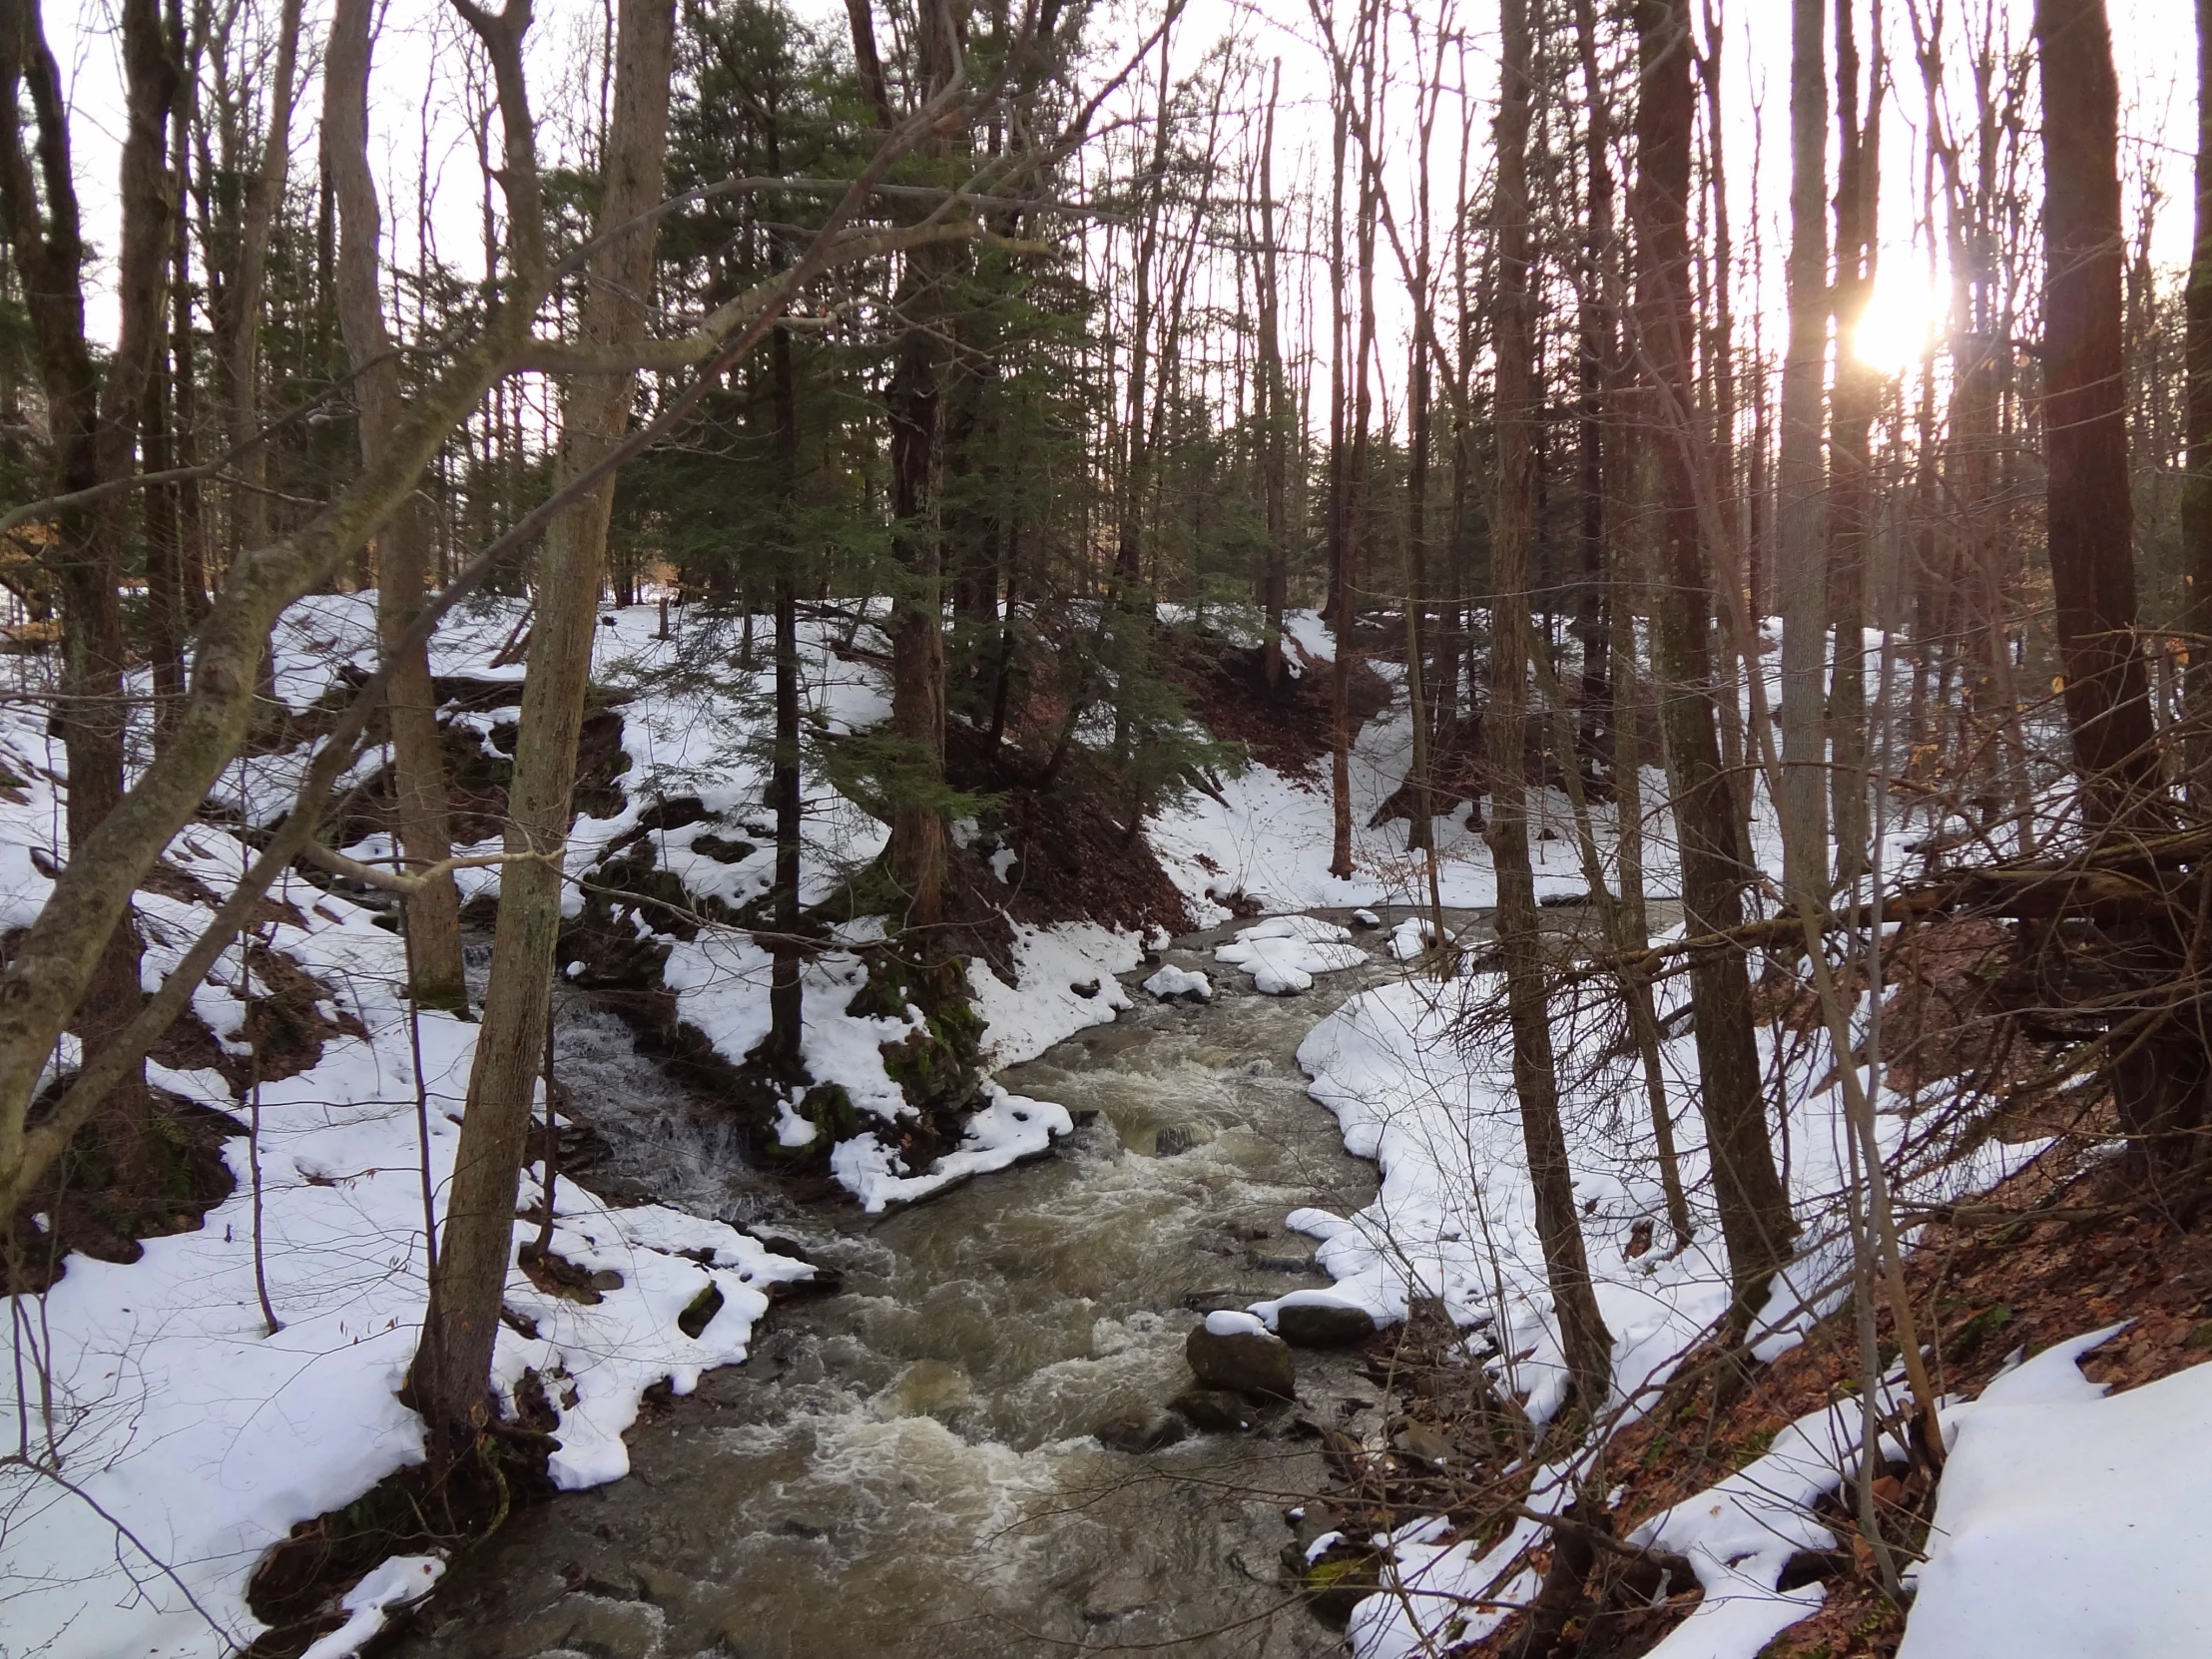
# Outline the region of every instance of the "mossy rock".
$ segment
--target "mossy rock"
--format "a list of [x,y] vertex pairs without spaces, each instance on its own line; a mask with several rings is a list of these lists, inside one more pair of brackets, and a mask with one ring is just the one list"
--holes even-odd
[[1302,1562],[1296,1584],[1315,1616],[1334,1626],[1344,1628],[1358,1603],[1381,1589],[1378,1559],[1370,1549],[1350,1550],[1341,1544],[1335,1545],[1317,1561]]
[[805,1148],[778,1148],[784,1152],[803,1157],[856,1135],[861,1131],[861,1114],[842,1085],[825,1082],[809,1088],[797,1108],[799,1115],[815,1125],[820,1133],[816,1141]]

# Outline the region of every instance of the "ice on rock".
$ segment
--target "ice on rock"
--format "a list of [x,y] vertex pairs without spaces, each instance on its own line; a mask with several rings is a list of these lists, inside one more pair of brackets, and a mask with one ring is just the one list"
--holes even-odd
[[1211,1001],[1214,991],[1209,977],[1203,972],[1167,965],[1162,967],[1143,982],[1143,988],[1154,997],[1163,1001],[1185,996]]
[[1211,1336],[1226,1337],[1240,1335],[1269,1335],[1267,1327],[1261,1320],[1251,1314],[1230,1310],[1211,1312],[1205,1318],[1205,1329]]
[[[1433,921],[1425,917],[1407,916],[1399,921],[1391,933],[1388,948],[1393,958],[1399,961],[1411,960],[1425,953],[1437,939],[1439,930]],[[1452,942],[1454,935],[1447,928],[1440,934],[1445,943]]]
[[1312,988],[1316,974],[1347,969],[1368,960],[1365,951],[1351,942],[1347,928],[1306,914],[1273,917],[1239,931],[1235,940],[1216,949],[1216,959],[1249,972],[1258,991],[1271,995],[1289,995]]

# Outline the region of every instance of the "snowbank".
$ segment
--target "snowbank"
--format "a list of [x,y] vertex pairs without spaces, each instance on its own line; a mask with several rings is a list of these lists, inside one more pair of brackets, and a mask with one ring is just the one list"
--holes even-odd
[[[35,1455],[53,1460],[77,1493],[17,1466],[0,1471],[0,1576],[11,1648],[62,1655],[197,1655],[250,1641],[259,1628],[242,1597],[253,1564],[296,1523],[341,1505],[422,1453],[420,1420],[393,1396],[416,1344],[424,1303],[425,1180],[440,1203],[450,1176],[477,1027],[435,1011],[418,1018],[427,1139],[419,1131],[400,941],[358,906],[287,873],[273,890],[269,943],[330,986],[329,1013],[348,1015],[360,1034],[328,1036],[312,1069],[260,1087],[260,1265],[279,1331],[268,1330],[257,1294],[257,1233],[247,1140],[224,1146],[238,1189],[193,1232],[147,1241],[141,1261],[125,1267],[76,1256],[44,1299],[16,1298],[14,1331],[24,1366],[0,1381],[0,1411],[30,1413]],[[594,1306],[544,1293],[517,1268],[504,1297],[516,1320],[499,1333],[494,1372],[505,1391],[535,1371],[557,1417],[553,1477],[567,1487],[617,1478],[629,1465],[622,1439],[646,1387],[664,1379],[686,1392],[706,1369],[743,1360],[772,1286],[813,1272],[726,1226],[655,1207],[621,1211],[562,1181],[553,1249],[601,1279]],[[225,832],[197,825],[181,835],[172,860],[220,895],[250,850]],[[243,1117],[251,1113],[218,1072],[152,1069],[159,1086]],[[148,912],[172,960],[202,904],[149,900]],[[234,952],[219,990],[235,1026],[255,985]],[[723,1305],[694,1339],[677,1318],[714,1288]],[[38,803],[5,807],[11,841]],[[42,1365],[53,1391],[49,1414],[36,1378]]]
[[2138,1659],[2212,1652],[2212,1365],[2201,1365],[2114,1396],[2082,1378],[2075,1361],[2115,1334],[2110,1328],[2053,1347],[1995,1381],[1946,1427],[1949,1443],[1929,1548],[1899,1659]]

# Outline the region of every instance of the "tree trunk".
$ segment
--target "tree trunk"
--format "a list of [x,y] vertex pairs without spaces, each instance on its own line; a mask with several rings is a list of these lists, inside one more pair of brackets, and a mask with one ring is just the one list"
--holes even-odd
[[289,148],[289,127],[295,92],[297,49],[301,26],[302,0],[284,0],[280,9],[274,78],[269,95],[269,123],[258,164],[248,182],[238,234],[238,262],[225,287],[225,305],[229,318],[226,365],[232,398],[231,439],[234,446],[249,446],[236,462],[243,482],[233,490],[231,519],[234,559],[242,549],[261,546],[269,539],[268,446],[254,441],[259,434],[261,307],[272,225],[280,203]]
[[[773,964],[770,991],[771,1027],[763,1056],[768,1068],[794,1085],[805,1077],[803,1050],[804,1003],[803,960],[800,948],[803,804],[801,763],[800,670],[797,623],[798,545],[798,426],[796,380],[790,328],[779,324],[770,338],[777,502],[777,561],[774,582],[774,743],[769,793],[776,829]],[[779,134],[773,124],[768,128],[768,158],[772,174],[782,174]]]
[[[127,0],[120,15],[127,102],[121,160],[122,235],[115,276],[120,331],[104,374],[98,370],[86,335],[82,276],[86,258],[70,151],[65,95],[36,0],[11,0],[0,8],[0,89],[7,97],[0,152],[0,201],[37,352],[58,489],[71,492],[131,476],[146,395],[166,338],[165,280],[173,208],[165,151],[179,76],[156,0]],[[123,690],[130,661],[118,591],[126,512],[122,500],[114,497],[55,515],[63,627],[63,696],[57,714],[68,765],[67,825],[73,859],[123,798],[128,713]],[[140,943],[127,910],[108,934],[72,1021],[89,1054],[132,1019],[141,1003]],[[99,1134],[112,1175],[129,1180],[143,1172],[146,1099],[142,1070],[134,1069],[101,1108]],[[35,131],[36,182],[19,115],[26,93]]]
[[[339,324],[354,377],[359,448],[364,464],[374,466],[387,448],[402,413],[398,361],[384,322],[379,287],[380,209],[367,158],[367,102],[372,49],[372,0],[336,0],[324,71],[323,154],[340,228],[333,280]],[[407,865],[418,870],[438,864],[451,853],[443,760],[426,647],[418,646],[395,659],[385,699],[395,785],[396,840]],[[425,880],[404,897],[411,993],[420,1005],[466,1011],[467,989],[458,921],[459,895],[451,874]],[[411,497],[396,508],[377,538],[377,610],[380,636],[387,651],[397,648],[419,608],[430,577],[429,537],[420,504]]]
[[[506,1276],[514,1255],[514,1210],[538,1066],[545,1040],[578,740],[585,706],[614,483],[610,477],[555,519],[546,534],[509,799],[509,822],[495,947],[443,1236],[411,1382],[437,1456],[450,1459],[466,1449],[485,1417],[490,1367]],[[672,51],[674,0],[626,0],[619,14],[614,107],[605,143],[602,192],[594,224],[613,234],[590,259],[581,329],[586,347],[610,350],[643,337],[658,222],[633,223],[660,201]],[[635,375],[624,371],[574,374],[563,399],[560,474],[573,477],[618,445],[627,426]],[[501,85],[501,106],[513,150],[529,151],[521,88]]]
[[[1348,879],[1354,872],[1350,757],[1353,740],[1349,696],[1358,573],[1367,530],[1372,404],[1371,368],[1377,324],[1374,301],[1375,247],[1379,190],[1372,166],[1362,168],[1356,229],[1358,315],[1352,365],[1352,408],[1344,497],[1343,556],[1336,583],[1336,654],[1332,677],[1333,725],[1332,781],[1334,806],[1332,875]],[[1371,0],[1363,10],[1359,54],[1364,70],[1365,133],[1373,134],[1375,109],[1376,4]],[[1339,91],[1349,107],[1352,90],[1347,79]]]
[[[1637,174],[1631,206],[1638,247],[1637,311],[1650,382],[1650,420],[1658,459],[1662,597],[1655,616],[1664,731],[1679,845],[1685,922],[1692,934],[1727,930],[1743,920],[1742,891],[1750,872],[1739,843],[1732,793],[1720,766],[1710,639],[1712,576],[1700,522],[1691,421],[1688,205],[1694,104],[1687,0],[1638,0],[1636,14],[1642,84],[1636,120]],[[1740,949],[1700,952],[1690,973],[1709,1153],[1735,1293],[1734,1321],[1740,1329],[1756,1314],[1772,1274],[1787,1260],[1794,1227],[1786,1194],[1775,1168],[1761,1089],[1746,961]]]
[[[925,957],[942,947],[934,932],[942,917],[946,876],[946,831],[940,803],[945,761],[945,706],[941,532],[936,472],[945,358],[941,315],[953,255],[924,249],[906,256],[895,307],[904,324],[888,394],[893,554],[902,568],[901,588],[893,596],[888,630],[892,661],[890,730],[904,745],[901,766],[907,773],[893,793],[885,866],[905,899],[904,926],[914,930]],[[934,98],[949,83],[961,60],[948,11],[929,6],[918,26],[921,83],[918,99]],[[865,0],[849,0],[856,38],[868,20]],[[863,58],[874,57],[871,27]]]
[[1289,541],[1287,479],[1288,407],[1280,344],[1280,294],[1272,179],[1276,104],[1280,86],[1281,62],[1277,59],[1272,76],[1260,158],[1261,240],[1258,278],[1261,432],[1264,510],[1268,549],[1263,589],[1265,613],[1264,676],[1269,691],[1280,692],[1284,678],[1283,627],[1288,598]]
[[2045,335],[2043,369],[2047,547],[2055,599],[2066,708],[2078,771],[2085,787],[2085,819],[2094,835],[2150,825],[2159,817],[2159,773],[2145,671],[2137,644],[2132,502],[2129,488],[2124,394],[2121,204],[2116,161],[2118,95],[2103,0],[2037,0],[2035,22],[2044,112]]
[[1823,588],[1823,405],[1828,321],[1826,0],[1792,0],[1792,238],[1788,266],[1790,331],[1781,389],[1777,563],[1784,632],[1780,689],[1784,767],[1780,811],[1790,827],[1784,885],[1793,904],[1823,905],[1829,896],[1822,672],[1827,622]]
[[2197,141],[2192,255],[2187,283],[2184,408],[2186,467],[2180,506],[2184,575],[2189,601],[2183,620],[2189,656],[2188,705],[2191,736],[2190,771],[2192,792],[2201,799],[2212,795],[2212,0],[2197,0]]
[[1577,423],[1580,478],[1581,591],[1578,596],[1577,631],[1581,654],[1580,721],[1578,744],[1594,766],[1606,754],[1617,718],[1608,668],[1608,529],[1606,425],[1618,354],[1618,330],[1607,282],[1615,236],[1614,182],[1611,167],[1612,114],[1599,73],[1593,0],[1576,0],[1575,23],[1586,110],[1584,149],[1587,230],[1578,299],[1579,354]]
[[1561,1119],[1527,831],[1524,766],[1527,733],[1527,574],[1533,486],[1533,435],[1538,397],[1533,368],[1527,152],[1531,114],[1529,0],[1499,0],[1502,52],[1495,203],[1498,285],[1495,344],[1499,485],[1492,532],[1491,682],[1487,718],[1492,809],[1488,833],[1497,877],[1496,928],[1506,975],[1514,1076],[1540,1240],[1575,1403],[1587,1414],[1602,1410],[1609,1397],[1611,1338],[1597,1308],[1576,1208]]
[[1868,869],[1867,721],[1865,625],[1873,508],[1871,426],[1884,390],[1880,374],[1854,350],[1854,335],[1874,290],[1879,253],[1880,130],[1887,71],[1881,39],[1873,38],[1864,124],[1859,119],[1859,56],[1852,12],[1854,0],[1837,0],[1837,62],[1840,138],[1837,207],[1837,269],[1834,303],[1838,355],[1833,416],[1833,513],[1830,527],[1828,603],[1835,639],[1828,716],[1831,761],[1830,790],[1836,840],[1835,881],[1840,886],[1864,877]]

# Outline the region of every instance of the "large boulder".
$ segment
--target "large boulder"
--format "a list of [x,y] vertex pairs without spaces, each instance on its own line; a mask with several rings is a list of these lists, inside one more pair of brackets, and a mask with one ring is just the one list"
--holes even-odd
[[1275,1312],[1275,1330],[1285,1342],[1295,1347],[1315,1349],[1355,1347],[1374,1337],[1377,1328],[1370,1314],[1359,1308],[1336,1303],[1299,1301],[1278,1304]]
[[1248,1314],[1225,1312],[1211,1314],[1187,1339],[1186,1358],[1203,1388],[1231,1390],[1255,1398],[1293,1398],[1295,1391],[1295,1361],[1290,1347]]

